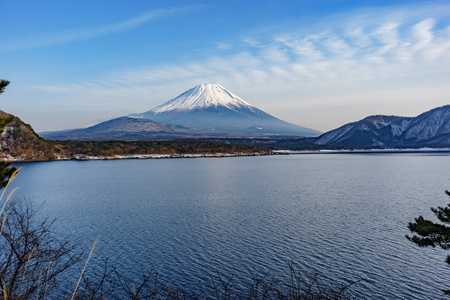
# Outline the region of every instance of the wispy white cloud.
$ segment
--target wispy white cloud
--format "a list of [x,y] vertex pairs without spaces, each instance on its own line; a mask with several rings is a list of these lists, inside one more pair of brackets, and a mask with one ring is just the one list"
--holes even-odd
[[7,41],[0,44],[0,52],[14,51],[31,48],[62,44],[74,42],[126,31],[142,25],[154,19],[187,12],[187,11],[197,8],[199,6],[189,6],[187,7],[183,7],[167,9],[160,9],[147,11],[137,16],[116,23],[95,27],[80,29],[64,30],[59,32],[36,34],[31,37],[25,37],[19,40]]
[[261,53],[262,57],[266,60],[273,63],[283,65],[289,63],[290,60],[287,49],[284,49],[278,46],[269,46],[262,50]]
[[227,43],[219,42],[220,43],[216,43],[216,47],[219,49],[230,49],[231,47],[231,45]]
[[[434,19],[425,19],[414,24],[400,35],[398,28],[401,24],[388,23],[379,25],[375,30],[357,27],[352,31],[343,34],[330,32],[326,35],[311,35],[300,37],[285,35],[281,38],[277,37],[265,45],[260,42],[246,52],[240,52],[223,57],[213,56],[198,62],[173,66],[169,65],[156,68],[149,67],[138,71],[127,71],[107,81],[113,82],[120,87],[128,87],[167,83],[188,79],[192,81],[209,81],[218,78],[238,78],[245,77],[247,82],[260,81],[264,78],[269,83],[276,80],[302,83],[330,79],[342,82],[346,81],[365,80],[403,76],[406,70],[429,71],[438,66],[437,70],[449,70],[450,36],[444,34],[445,30],[433,30]],[[49,91],[65,91],[71,87],[41,87]],[[88,91],[101,87],[105,82],[91,87],[86,85],[83,89]],[[241,85],[238,81],[232,85]],[[72,87],[78,89],[78,85]],[[361,41],[363,35],[365,40]]]

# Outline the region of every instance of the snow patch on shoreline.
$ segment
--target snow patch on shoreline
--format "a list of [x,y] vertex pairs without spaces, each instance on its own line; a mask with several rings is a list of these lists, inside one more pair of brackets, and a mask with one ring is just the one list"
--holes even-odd
[[[244,153],[239,152],[235,153],[216,153],[194,154],[188,154],[190,153],[182,154],[135,154],[125,155],[103,156],[93,156],[82,154],[76,154],[70,157],[60,156],[56,156],[56,160],[48,160],[52,161],[83,160],[106,160],[129,159],[156,159],[179,158],[212,158],[229,157],[252,156],[261,156],[270,155],[273,153],[261,153],[257,152],[251,153]],[[28,160],[21,157],[13,157],[9,155],[8,156],[1,158],[0,161],[15,162],[33,162],[30,160]]]

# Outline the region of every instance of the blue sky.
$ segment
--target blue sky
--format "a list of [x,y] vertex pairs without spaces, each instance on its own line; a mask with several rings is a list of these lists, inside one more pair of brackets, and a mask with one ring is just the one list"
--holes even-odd
[[289,122],[323,131],[330,130],[373,114],[415,116],[430,109],[450,103],[450,1],[333,1],[311,0],[169,1],[99,1],[22,0],[18,1],[2,1],[0,7],[0,78],[12,81],[5,93],[0,96],[0,109],[15,114],[39,131],[86,127],[119,116],[147,111],[202,83],[218,83],[246,101],[271,114]]

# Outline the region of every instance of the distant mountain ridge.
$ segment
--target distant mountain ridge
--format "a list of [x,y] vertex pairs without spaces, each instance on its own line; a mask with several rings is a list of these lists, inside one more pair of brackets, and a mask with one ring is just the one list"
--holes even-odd
[[128,117],[119,117],[121,118],[112,119],[84,129],[79,129],[51,132],[44,132],[40,134],[48,139],[71,140],[129,140],[142,139],[146,137],[149,138],[160,135],[164,136],[172,134],[173,130],[159,123],[146,119],[139,119]]
[[435,108],[416,117],[404,117],[379,115],[367,117],[359,121],[350,123],[331,131],[327,132],[315,139],[314,143],[318,145],[343,146],[377,147],[382,148],[409,147],[450,147],[450,105],[446,105],[441,107]]

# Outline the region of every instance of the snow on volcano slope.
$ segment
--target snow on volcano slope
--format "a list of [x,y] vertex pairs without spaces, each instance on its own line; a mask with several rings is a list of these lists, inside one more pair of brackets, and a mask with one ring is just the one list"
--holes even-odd
[[173,111],[186,111],[198,109],[203,109],[211,107],[218,107],[220,106],[228,108],[232,110],[236,110],[240,108],[246,108],[252,110],[252,106],[237,96],[228,91],[219,84],[201,84],[187,91],[173,99],[151,110],[155,114]]

